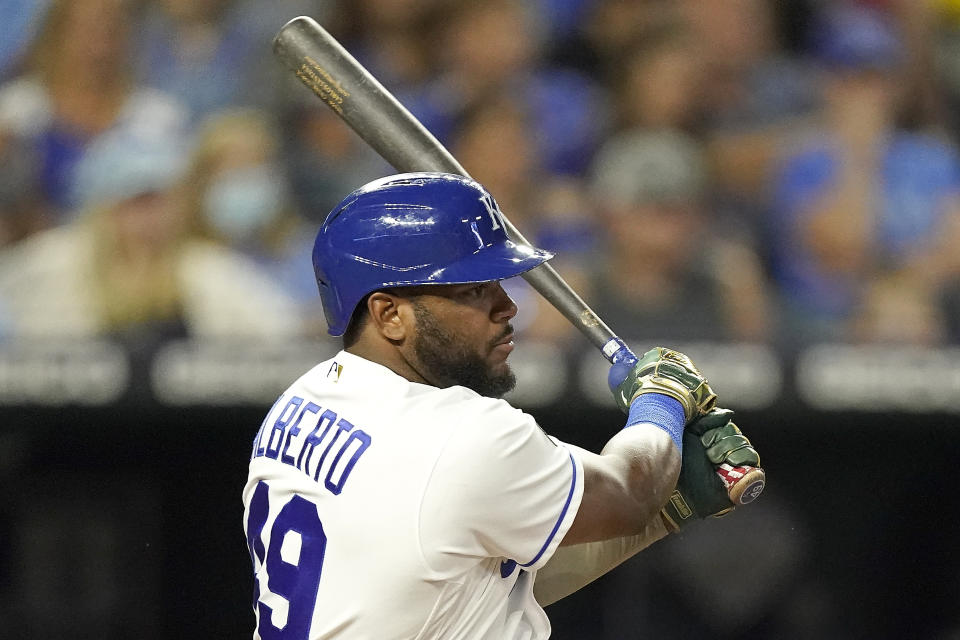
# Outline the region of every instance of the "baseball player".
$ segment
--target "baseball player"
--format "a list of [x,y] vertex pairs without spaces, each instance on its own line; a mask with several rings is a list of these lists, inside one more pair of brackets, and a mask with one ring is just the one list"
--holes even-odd
[[436,172],[383,177],[351,193],[330,213],[317,235],[313,261],[330,334],[343,337],[343,351],[304,374],[277,399],[254,439],[248,481],[243,491],[245,530],[254,570],[255,638],[301,640],[325,638],[511,640],[548,638],[551,627],[542,607],[578,589],[685,522],[667,500],[676,489],[699,518],[732,508],[713,467],[719,463],[758,464],[756,452],[729,419],[731,413],[713,408],[715,396],[697,368],[684,355],[662,348],[650,350],[633,369],[616,373],[613,393],[629,418],[598,455],[548,436],[531,416],[498,399],[515,384],[507,359],[514,347],[511,320],[518,309],[499,284],[552,258],[550,253],[509,241],[495,200],[480,184],[466,178]]

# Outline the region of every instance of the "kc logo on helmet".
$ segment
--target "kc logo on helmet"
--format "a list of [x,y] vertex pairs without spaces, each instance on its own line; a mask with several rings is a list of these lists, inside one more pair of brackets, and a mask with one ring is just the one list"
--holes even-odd
[[492,229],[495,230],[501,228],[502,224],[501,213],[496,203],[489,193],[484,193],[479,199],[486,209],[492,223]]

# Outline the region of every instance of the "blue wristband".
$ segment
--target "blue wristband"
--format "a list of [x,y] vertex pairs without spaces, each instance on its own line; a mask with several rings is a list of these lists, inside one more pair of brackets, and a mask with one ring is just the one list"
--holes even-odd
[[625,428],[641,423],[650,423],[666,431],[678,448],[682,453],[682,436],[685,425],[685,416],[683,407],[679,401],[669,396],[658,393],[647,393],[639,396],[631,403],[627,421]]

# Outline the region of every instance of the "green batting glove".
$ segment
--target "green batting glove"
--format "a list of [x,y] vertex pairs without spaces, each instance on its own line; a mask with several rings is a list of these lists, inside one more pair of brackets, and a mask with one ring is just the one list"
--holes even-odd
[[667,395],[679,401],[683,407],[687,425],[712,409],[716,400],[716,396],[703,375],[687,356],[677,351],[662,347],[655,347],[644,354],[622,381],[613,390],[617,404],[625,413],[629,412],[631,404],[636,397],[645,393],[658,393]]
[[[681,469],[676,488],[661,512],[664,518],[675,531],[696,520],[712,517],[719,517],[734,509],[727,487],[717,471],[721,464],[731,467],[759,467],[759,455],[749,441],[732,421],[733,410],[714,408],[707,414],[690,424],[684,432]],[[753,499],[763,489],[762,480],[760,485],[750,486],[753,493],[749,499]]]

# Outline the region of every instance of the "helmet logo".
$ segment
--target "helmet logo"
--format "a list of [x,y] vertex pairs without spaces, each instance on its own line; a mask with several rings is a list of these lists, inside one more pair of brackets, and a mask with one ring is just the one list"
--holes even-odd
[[497,230],[502,226],[501,213],[492,197],[489,193],[484,193],[479,199],[486,209],[489,216],[490,216],[493,230]]

